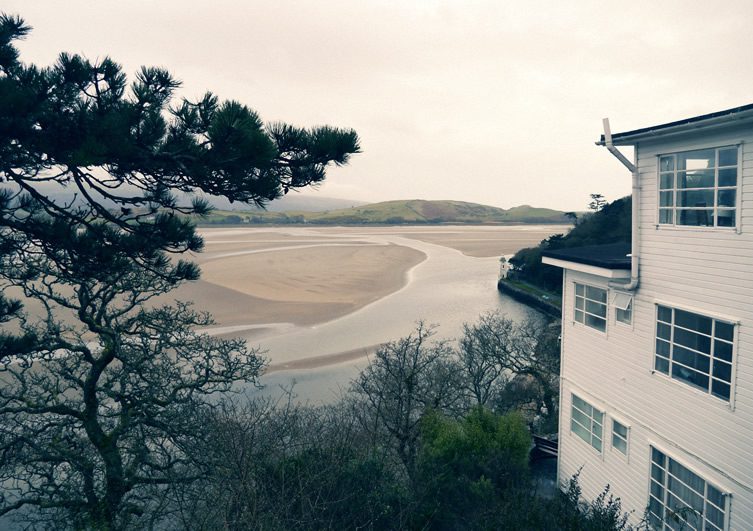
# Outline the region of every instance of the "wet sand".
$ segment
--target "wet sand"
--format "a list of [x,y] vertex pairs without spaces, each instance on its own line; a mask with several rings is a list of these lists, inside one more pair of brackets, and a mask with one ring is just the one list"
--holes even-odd
[[[284,333],[287,328],[313,326],[347,315],[400,289],[408,283],[411,270],[426,259],[426,254],[418,249],[427,243],[457,250],[470,257],[491,257],[514,253],[521,248],[534,245],[551,234],[565,231],[567,227],[540,225],[536,226],[338,227],[210,228],[199,231],[205,240],[205,251],[193,257],[202,269],[202,280],[179,287],[169,298],[195,301],[197,309],[210,312],[218,324],[210,334],[229,336],[239,333],[250,340],[272,333]],[[320,366],[363,356],[363,349],[316,357],[306,361],[306,367]],[[272,365],[269,370],[284,370],[292,367]]]

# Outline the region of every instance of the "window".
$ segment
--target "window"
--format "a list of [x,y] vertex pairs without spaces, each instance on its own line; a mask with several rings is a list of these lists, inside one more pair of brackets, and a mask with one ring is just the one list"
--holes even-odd
[[654,369],[729,402],[732,376],[732,361],[734,342],[734,324],[682,310],[657,305],[657,316],[655,358]]
[[726,494],[660,451],[652,447],[648,521],[657,530],[677,530],[682,529],[697,530],[722,531],[725,527],[725,500]]
[[633,298],[631,294],[617,291],[612,295],[612,304],[615,309],[615,320],[630,325],[632,322],[632,304]]
[[604,413],[594,408],[586,402],[573,394],[572,396],[571,419],[571,431],[577,435],[600,452],[602,451],[602,430]]
[[606,330],[607,300],[607,292],[603,289],[575,283],[575,301],[574,320],[603,332]]
[[659,162],[659,223],[670,225],[724,227],[736,227],[737,178],[738,152],[737,146],[724,147],[689,151],[661,156]]
[[629,428],[616,420],[612,419],[612,447],[616,449],[626,456],[628,452],[628,436]]

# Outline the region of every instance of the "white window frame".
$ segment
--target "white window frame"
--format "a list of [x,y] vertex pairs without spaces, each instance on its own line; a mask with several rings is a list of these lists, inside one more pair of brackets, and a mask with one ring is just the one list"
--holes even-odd
[[[708,479],[708,475],[700,472],[694,467],[683,461],[649,439],[648,456],[648,499],[646,516],[652,529],[651,515],[655,514],[651,508],[652,497],[661,503],[662,508],[666,508],[668,493],[676,497],[675,493],[669,489],[669,476],[671,475],[673,479],[701,497],[699,492],[669,471],[669,461],[673,460],[676,464],[697,477],[704,482],[704,491],[703,495],[704,507],[702,518],[702,529],[706,529],[706,504],[710,503],[717,509],[722,511],[724,520],[721,528],[712,523],[713,527],[725,531],[729,529],[730,504],[732,496],[729,490],[716,481]],[[661,484],[654,476],[654,450],[664,455],[664,465],[662,468],[657,462],[656,465],[663,473]],[[708,499],[709,485],[723,496],[723,508]],[[659,500],[654,494],[652,488],[654,484],[659,485],[664,492],[663,499]],[[664,515],[655,515],[661,518],[660,523],[665,524]]]
[[[602,334],[606,334],[608,326],[609,312],[609,292],[607,288],[575,281],[573,284],[573,312],[572,317],[573,323],[577,323],[586,327],[594,330]],[[604,292],[605,296],[606,302],[602,302],[586,297],[587,288],[597,289]],[[605,315],[603,317],[586,310],[586,306],[588,301],[604,306],[604,311]],[[597,319],[604,320],[604,329],[602,330],[587,323],[586,315],[590,315]],[[577,302],[580,297],[584,302],[582,310],[577,308]],[[583,316],[583,321],[577,320],[577,312],[581,312]],[[578,295],[578,287],[583,286],[583,295]]]
[[[610,415],[611,422],[610,431],[610,445],[613,450],[620,454],[623,458],[628,459],[630,451],[630,440],[631,426],[619,418]],[[614,431],[614,426],[615,422],[625,428],[626,432],[626,436],[624,437]],[[616,435],[618,439],[625,441],[625,450],[624,452],[616,446],[614,444],[614,439]]]
[[[614,308],[614,319],[616,323],[632,327],[633,321],[634,294],[617,290],[613,290],[611,293],[610,305]],[[628,321],[620,319],[620,312],[625,312],[629,317]]]
[[[655,301],[655,311],[652,364],[651,369],[654,374],[659,374],[686,387],[712,397],[728,405],[733,409],[735,388],[738,336],[738,320],[711,314],[694,309],[679,307],[673,304],[659,301]],[[678,310],[713,320],[712,325],[711,335],[695,330],[675,325],[675,315]],[[699,370],[674,360],[675,346],[709,357],[709,373],[704,373]],[[705,353],[683,345],[675,343],[675,332],[678,330],[687,331],[710,338],[710,353]],[[672,376],[674,364],[708,376],[709,382],[706,389],[682,379]],[[728,362],[722,358],[717,359],[715,355],[715,341],[731,344],[731,358]],[[716,322],[721,322],[733,327],[732,341],[715,337]],[[713,375],[715,361],[730,364],[730,380],[726,381]],[[729,386],[729,398],[724,398],[712,393],[712,386],[714,379]],[[660,305],[672,311],[672,322],[659,321],[659,309]],[[670,325],[670,339],[659,338],[659,323]],[[665,356],[657,353],[659,341],[669,344],[669,354]],[[668,361],[668,367],[666,372],[657,368],[657,357]]]
[[[695,146],[689,149],[657,154],[656,161],[656,228],[671,228],[685,230],[720,231],[741,233],[741,213],[742,175],[742,143],[738,141],[719,145]],[[677,155],[694,151],[707,150],[715,150],[714,183],[714,188],[681,189],[677,187]],[[719,182],[718,184],[719,166],[719,150],[729,148],[737,148],[736,179],[735,187],[727,186],[721,187],[722,190],[736,190],[734,207],[722,207],[722,209],[734,209],[735,226],[718,226],[717,221]],[[712,209],[713,225],[686,225],[677,223],[677,190],[713,190],[714,196],[714,204]],[[662,172],[661,158],[673,156],[673,187],[665,189],[661,188],[661,175],[668,172]],[[661,206],[661,192],[672,192],[672,205],[670,209],[672,213],[672,223],[661,223],[661,210],[668,208]],[[728,165],[720,169],[732,168]]]
[[[579,439],[590,446],[598,454],[603,455],[604,447],[604,422],[606,415],[604,411],[599,409],[590,402],[571,392],[570,425],[570,433],[575,435]],[[574,408],[585,416],[589,418],[589,426],[584,426],[582,422],[578,421],[573,414]],[[590,440],[586,440],[581,434],[573,430],[573,422],[590,433]],[[583,402],[591,408],[590,414],[575,405],[575,398]],[[595,423],[601,427],[599,435],[595,433],[594,428]],[[594,438],[599,439],[601,448],[594,445]],[[601,416],[601,422],[597,421],[594,414],[597,413]]]

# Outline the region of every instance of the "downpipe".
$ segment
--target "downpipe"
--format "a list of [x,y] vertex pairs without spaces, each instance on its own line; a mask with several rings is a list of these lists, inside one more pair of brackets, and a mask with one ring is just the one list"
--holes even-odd
[[640,197],[639,174],[637,166],[637,149],[635,158],[636,163],[631,162],[613,145],[610,127],[608,118],[603,118],[604,136],[604,144],[609,152],[617,158],[632,174],[631,220],[631,275],[630,280],[627,284],[616,281],[610,281],[609,286],[628,291],[635,291],[639,285],[639,272],[640,264],[639,247],[640,243],[639,222],[639,209]]

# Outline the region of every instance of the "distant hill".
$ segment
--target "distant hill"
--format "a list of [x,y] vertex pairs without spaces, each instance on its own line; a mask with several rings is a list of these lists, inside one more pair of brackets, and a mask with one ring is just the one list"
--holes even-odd
[[[364,205],[363,201],[325,197],[291,192],[281,198],[268,202],[265,209],[259,209],[244,203],[236,202],[231,204],[228,200],[222,197],[210,196],[205,196],[214,209],[233,211],[288,212],[321,212],[336,209],[341,209]],[[191,196],[184,194],[178,197],[179,202],[190,203]]]
[[544,208],[537,208],[525,205],[506,210],[501,208],[468,202],[445,200],[395,200],[342,209],[328,210],[320,212],[303,211],[271,212],[250,211],[246,212],[216,212],[200,223],[279,223],[283,224],[292,223],[327,224],[337,225],[358,224],[427,224],[450,223],[473,224],[504,223],[569,223],[563,212]]
[[[185,206],[190,205],[193,198],[198,197],[206,199],[214,209],[228,211],[243,211],[282,212],[295,211],[318,212],[364,205],[366,202],[353,200],[319,196],[314,193],[300,193],[292,192],[282,198],[268,202],[265,209],[259,209],[246,203],[237,202],[231,203],[226,198],[200,193],[191,194],[180,192],[174,193],[178,205]],[[84,202],[73,186],[65,187],[53,182],[41,182],[34,185],[38,190],[60,205],[80,205]],[[136,196],[142,192],[137,188],[132,186],[124,186],[120,191],[126,195]],[[105,198],[101,198],[94,194],[102,205],[108,208],[118,209],[120,205]],[[0,189],[17,190],[17,187],[10,183],[1,183]]]

